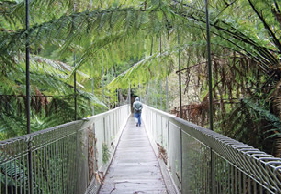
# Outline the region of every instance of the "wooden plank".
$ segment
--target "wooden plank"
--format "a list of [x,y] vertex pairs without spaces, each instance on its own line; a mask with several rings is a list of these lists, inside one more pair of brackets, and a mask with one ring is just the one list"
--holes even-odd
[[136,127],[134,122],[134,118],[130,117],[122,135],[112,162],[106,175],[102,186],[98,194],[153,194],[163,194],[168,193],[165,185],[163,179],[158,162],[157,158],[150,144],[144,127]]

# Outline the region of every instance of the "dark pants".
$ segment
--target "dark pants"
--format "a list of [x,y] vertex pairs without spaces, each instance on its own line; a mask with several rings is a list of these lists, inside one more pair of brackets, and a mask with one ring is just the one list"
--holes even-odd
[[141,113],[136,113],[135,112],[134,116],[136,119],[137,117],[138,123],[137,122],[138,126],[141,126]]

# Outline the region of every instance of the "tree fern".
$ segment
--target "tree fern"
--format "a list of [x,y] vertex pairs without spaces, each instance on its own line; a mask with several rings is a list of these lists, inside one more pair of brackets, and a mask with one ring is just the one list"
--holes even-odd
[[[205,55],[206,41],[205,1],[155,0],[140,1],[136,0],[108,0],[104,1],[68,0],[64,1],[60,0],[32,1],[30,7],[31,19],[29,32],[24,31],[24,1],[6,1],[0,3],[1,14],[0,49],[0,64],[2,81],[0,90],[2,94],[14,95],[16,100],[12,101],[7,100],[13,109],[17,109],[17,102],[22,109],[23,102],[19,98],[24,95],[25,90],[24,75],[24,57],[26,38],[28,32],[31,51],[31,86],[33,95],[37,93],[40,98],[44,96],[51,96],[44,110],[40,113],[38,104],[40,100],[33,99],[33,129],[38,129],[40,125],[45,126],[70,120],[72,114],[63,113],[63,107],[73,114],[73,74],[77,73],[78,99],[80,106],[79,117],[88,116],[89,112],[87,105],[98,107],[101,111],[107,106],[113,106],[116,96],[115,90],[120,88],[145,86],[151,80],[150,87],[155,86],[159,91],[163,86],[159,83],[170,74],[179,73],[186,76],[186,85],[185,92],[189,95],[188,88],[191,84],[191,77],[199,92],[194,95],[197,103],[205,97],[207,88]],[[227,97],[232,103],[232,97],[254,96],[258,92],[263,100],[268,100],[267,93],[271,93],[271,88],[278,85],[279,74],[280,42],[280,3],[273,0],[251,0],[231,1],[209,0],[213,63],[215,82],[214,87],[215,97],[218,101],[216,105],[223,113],[217,117],[223,119],[227,112],[237,122],[242,118],[237,131],[229,134],[240,136],[249,132],[250,128],[245,127],[248,121],[247,113],[251,114],[252,122],[268,125],[276,129],[279,124],[271,116],[266,108],[246,101],[237,106],[224,104]],[[14,118],[22,121],[24,111],[19,111],[20,115],[14,114]],[[175,69],[179,64],[179,54],[183,67],[177,71]],[[41,117],[42,112],[50,114],[48,118]],[[56,120],[47,120],[55,118],[59,114],[64,115]],[[164,94],[160,92],[156,99],[161,99]],[[5,118],[12,112],[5,112]],[[266,125],[265,130],[270,130],[268,134],[272,132]],[[110,90],[105,89],[106,84]]]

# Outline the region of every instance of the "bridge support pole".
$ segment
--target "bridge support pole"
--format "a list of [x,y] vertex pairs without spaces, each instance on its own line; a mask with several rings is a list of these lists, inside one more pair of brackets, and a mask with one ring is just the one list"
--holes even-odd
[[211,46],[210,29],[209,17],[208,4],[208,0],[205,0],[206,18],[206,26],[207,44],[207,56],[208,70],[209,94],[209,113],[210,129],[213,130],[213,95],[212,70],[211,52]]
[[132,103],[131,100],[131,85],[129,82],[128,93],[128,103],[130,106],[130,108]]
[[[25,61],[26,65],[26,103],[25,101],[26,107],[26,122],[27,134],[30,134],[31,132],[30,121],[30,96],[30,52],[29,33],[29,0],[25,0],[25,22],[26,34],[25,53],[26,57]],[[33,175],[32,171],[33,167],[32,162],[32,144],[31,140],[28,144],[28,171],[29,183],[28,187],[29,187],[28,192],[29,194],[33,194]]]
[[[207,55],[208,69],[208,73],[209,91],[209,115],[210,129],[213,130],[214,130],[213,111],[213,90],[212,71],[211,50],[211,46],[210,29],[209,13],[208,6],[208,0],[205,0],[205,6],[206,22],[206,26],[207,44]],[[215,194],[215,177],[214,166],[215,168],[214,153],[212,147],[211,149],[211,165],[210,163],[211,171],[211,182],[210,180],[211,186],[211,194]]]
[[77,86],[76,82],[77,80],[76,76],[77,78],[76,69],[76,57],[75,52],[73,57],[74,63],[74,81],[73,79],[74,85],[74,92],[73,90],[74,94],[74,120],[77,120],[78,115],[77,112],[78,108],[77,99]]
[[179,117],[182,118],[182,97],[181,92],[182,94],[181,87],[181,56],[180,41],[180,30],[178,33],[178,45],[179,49],[178,54],[178,67],[179,77],[178,75],[179,83],[179,108],[180,106],[179,111],[180,111],[179,113]]

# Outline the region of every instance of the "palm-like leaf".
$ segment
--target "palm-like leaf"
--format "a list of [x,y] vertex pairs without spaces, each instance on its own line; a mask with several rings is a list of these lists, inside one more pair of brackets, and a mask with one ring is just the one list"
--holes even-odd
[[[192,66],[204,65],[206,40],[205,35],[206,26],[205,11],[205,1],[175,0],[118,0],[93,1],[79,0],[49,0],[43,1],[33,0],[30,7],[31,18],[29,31],[24,31],[24,1],[6,1],[0,3],[1,16],[0,49],[1,54],[0,59],[1,70],[0,74],[3,79],[1,93],[13,95],[24,95],[25,89],[23,59],[22,54],[25,50],[26,34],[28,34],[32,57],[31,62],[31,78],[33,94],[56,96],[66,96],[70,98],[50,101],[50,110],[57,110],[58,114],[62,114],[60,107],[55,108],[58,101],[72,113],[73,109],[73,75],[77,74],[77,80],[79,99],[83,116],[89,114],[85,104],[98,104],[102,106],[107,103],[112,103],[105,96],[112,98],[114,94],[104,89],[106,85],[113,91],[117,88],[125,88],[129,85],[133,87],[168,76],[180,62],[185,65],[178,73],[185,71],[189,74]],[[265,88],[272,87],[277,83],[279,75],[279,60],[281,51],[280,40],[280,3],[274,0],[246,0],[234,1],[209,0],[213,56],[222,56],[214,66],[216,82],[214,86],[215,94],[217,98],[231,97],[233,88],[237,88],[235,92],[237,97],[250,95],[254,96],[254,88],[247,92],[243,92],[246,88],[243,84],[256,86],[261,85]],[[268,111],[253,107],[249,102],[247,111],[255,116],[262,115],[268,120],[273,120]],[[207,83],[204,68],[198,68],[196,80],[202,91]],[[218,65],[223,60],[228,60],[234,62],[233,69]],[[233,134],[242,135],[250,129],[242,126]],[[42,123],[42,117],[35,115],[34,128]],[[256,65],[244,63],[242,59],[254,60]],[[257,69],[262,70],[257,81]],[[268,100],[268,95],[261,95],[264,100]],[[71,115],[65,115],[65,120],[70,119]],[[231,73],[231,76],[226,76],[226,72]],[[44,123],[52,123],[50,119]],[[243,116],[243,122],[248,119]],[[230,82],[231,77],[236,81]],[[245,68],[239,71],[238,67]],[[272,127],[276,128],[273,121]],[[200,91],[200,95],[205,92]]]

